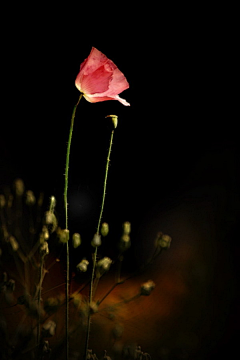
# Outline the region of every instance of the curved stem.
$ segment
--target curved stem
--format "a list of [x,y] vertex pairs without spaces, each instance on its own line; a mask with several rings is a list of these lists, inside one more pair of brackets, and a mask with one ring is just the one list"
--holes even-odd
[[[82,92],[80,95],[77,103],[74,107],[72,115],[71,120],[69,135],[67,146],[66,162],[65,171],[65,176],[64,197],[65,219],[65,229],[68,230],[68,204],[67,200],[68,186],[69,161],[70,153],[70,149],[71,145],[73,128],[76,111],[78,105],[83,95]],[[69,301],[68,303],[69,295],[69,245],[67,241],[66,246],[66,319],[65,317],[66,325],[66,360],[68,360],[69,356],[69,324]]]
[[[110,157],[112,146],[113,140],[114,130],[112,130],[111,135],[110,142],[107,159],[106,166],[104,184],[102,201],[100,213],[97,228],[97,234],[99,234],[99,231],[103,213],[105,201],[107,180],[109,167]],[[89,307],[91,303],[93,296],[93,288],[94,276],[95,272],[97,255],[98,247],[96,247],[95,250],[93,257],[93,267],[92,271],[90,287],[89,302]],[[85,347],[85,359],[87,359],[87,355],[89,339],[90,329],[91,318],[90,309],[89,311],[87,329],[87,333]]]

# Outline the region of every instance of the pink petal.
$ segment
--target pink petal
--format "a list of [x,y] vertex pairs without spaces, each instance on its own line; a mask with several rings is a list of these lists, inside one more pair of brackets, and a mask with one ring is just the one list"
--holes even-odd
[[123,73],[119,70],[115,64],[102,53],[93,47],[88,58],[84,60],[80,67],[80,71],[75,81],[75,84],[79,91],[83,92],[84,96],[88,101],[93,103],[108,100],[117,100],[126,106],[130,104],[123,99],[118,96],[118,94],[127,89],[129,85]]
[[108,90],[109,88],[109,84],[111,80],[112,76],[112,72],[110,72],[106,70],[104,65],[103,65],[92,73],[88,75],[84,75],[82,76],[81,85],[81,91],[87,94],[102,93]]

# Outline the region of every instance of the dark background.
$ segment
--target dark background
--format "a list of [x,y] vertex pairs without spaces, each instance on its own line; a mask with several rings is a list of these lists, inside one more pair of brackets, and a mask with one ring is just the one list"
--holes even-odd
[[[115,101],[92,104],[83,99],[77,109],[70,160],[69,197],[70,205],[70,224],[72,231],[78,231],[86,237],[91,235],[96,227],[101,200],[106,159],[110,134],[105,115],[116,114],[119,118],[119,124],[114,136],[110,167],[105,210],[103,218],[117,232],[124,220],[131,220],[133,231],[132,240],[135,257],[134,266],[143,260],[145,252],[151,251],[150,241],[160,229],[173,235],[173,255],[187,242],[196,244],[202,255],[200,263],[206,259],[206,305],[202,304],[201,311],[211,317],[214,326],[206,341],[204,335],[207,330],[199,319],[201,346],[197,356],[193,351],[192,359],[209,359],[222,353],[228,358],[237,346],[236,335],[239,318],[237,307],[239,293],[237,289],[238,253],[239,248],[237,227],[239,212],[239,164],[237,116],[235,112],[236,94],[234,87],[236,53],[233,36],[234,24],[227,16],[208,9],[186,13],[184,9],[159,10],[142,8],[132,12],[122,9],[111,11],[111,16],[99,17],[97,9],[92,13],[90,8],[72,9],[70,14],[63,14],[65,9],[45,10],[34,9],[30,17],[19,15],[16,9],[6,26],[2,44],[2,73],[0,147],[1,190],[10,185],[16,177],[22,177],[27,187],[37,193],[43,190],[46,196],[55,195],[58,201],[58,218],[63,222],[62,196],[63,192],[66,145],[72,111],[79,95],[74,83],[80,64],[89,54],[93,45],[113,60],[126,77],[131,87],[120,95],[132,105],[128,108]],[[199,301],[197,296],[187,297],[190,304]],[[171,250],[163,256],[171,263]],[[194,264],[196,253],[189,251],[189,255]],[[174,336],[174,321],[168,337]],[[191,236],[186,235],[189,223]],[[197,331],[197,320],[192,327]]]

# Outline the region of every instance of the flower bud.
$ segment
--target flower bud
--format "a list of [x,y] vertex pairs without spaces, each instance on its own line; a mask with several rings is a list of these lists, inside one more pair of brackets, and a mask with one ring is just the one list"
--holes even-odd
[[162,233],[163,232],[159,232],[156,240],[156,247],[159,247],[163,249],[168,249],[170,246],[172,240],[170,236]]
[[131,226],[130,222],[126,221],[128,222],[124,222],[123,225],[123,235],[129,235],[131,231]]
[[55,333],[56,323],[54,321],[50,320],[48,322],[43,325],[42,330],[42,336],[45,337],[52,337]]
[[103,223],[102,223],[101,227],[101,231],[100,231],[102,236],[104,237],[108,235],[109,231],[109,225],[105,222]]
[[110,118],[112,122],[113,128],[116,129],[118,122],[118,116],[116,115],[107,115],[106,118]]
[[67,243],[69,240],[69,230],[67,229],[63,229],[63,230],[59,228],[58,230],[58,234],[59,240],[61,243]]
[[93,238],[91,244],[93,247],[97,247],[101,245],[101,236],[97,233],[95,233]]
[[147,282],[141,285],[140,294],[146,296],[150,295],[150,294],[155,287],[155,283],[153,281],[149,280]]
[[89,264],[89,263],[86,259],[82,259],[81,262],[75,267],[81,272],[85,272],[87,271],[87,267]]
[[81,242],[81,238],[79,233],[74,233],[72,237],[72,242],[73,246],[75,249],[80,246]]
[[30,206],[34,205],[36,201],[35,195],[34,195],[33,191],[29,190],[26,192],[26,204]]

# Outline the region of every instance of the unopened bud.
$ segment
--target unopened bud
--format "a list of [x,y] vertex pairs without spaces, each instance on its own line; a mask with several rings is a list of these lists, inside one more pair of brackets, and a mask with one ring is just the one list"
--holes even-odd
[[145,283],[141,285],[140,294],[146,296],[150,295],[150,294],[155,287],[155,283],[151,280],[150,280]]
[[125,235],[129,235],[131,231],[131,223],[127,221],[128,222],[124,222],[123,225],[123,234]]
[[82,272],[86,272],[87,271],[87,267],[89,264],[89,262],[85,259],[83,259],[76,267],[78,270]]
[[67,229],[61,230],[63,229],[59,229],[58,232],[59,241],[62,243],[67,243],[69,240],[69,230]]
[[105,222],[103,223],[102,223],[101,227],[101,231],[100,231],[102,236],[104,237],[108,235],[109,231],[109,225]]
[[168,249],[170,246],[172,239],[169,235],[165,234],[164,234],[161,232],[159,232],[156,240],[156,246],[161,248],[164,249]]
[[17,179],[14,181],[14,185],[15,191],[17,196],[22,196],[24,192],[24,183],[22,179]]
[[80,246],[81,244],[81,238],[79,233],[74,233],[72,237],[72,243],[74,248],[76,248]]
[[29,190],[26,192],[26,204],[30,206],[34,205],[36,201],[35,195],[34,195],[33,191]]
[[97,247],[101,245],[101,238],[100,234],[96,233],[93,238],[91,244],[93,247]]
[[114,129],[116,129],[118,122],[118,116],[116,115],[107,115],[106,118],[110,118],[112,122]]

